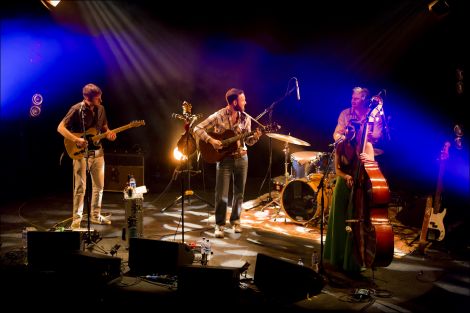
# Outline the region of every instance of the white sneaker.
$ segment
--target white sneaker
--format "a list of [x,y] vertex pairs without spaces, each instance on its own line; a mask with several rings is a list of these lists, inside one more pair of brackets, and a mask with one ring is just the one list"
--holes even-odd
[[109,225],[111,224],[111,220],[110,220],[106,217],[100,214],[97,216],[92,216],[90,220],[91,223],[96,224],[105,225]]
[[214,236],[217,238],[224,238],[224,226],[218,225],[216,225],[215,228]]

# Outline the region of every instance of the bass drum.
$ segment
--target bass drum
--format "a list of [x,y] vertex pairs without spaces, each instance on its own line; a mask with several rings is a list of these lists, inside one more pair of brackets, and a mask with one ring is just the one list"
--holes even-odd
[[[317,217],[321,211],[321,192],[317,193],[318,188],[322,174],[311,174],[306,178],[298,179],[290,181],[284,188],[280,196],[281,200],[281,208],[289,218],[296,223],[304,224]],[[325,192],[324,202],[327,209],[329,207],[331,200],[331,193]],[[325,187],[330,184],[325,180]]]

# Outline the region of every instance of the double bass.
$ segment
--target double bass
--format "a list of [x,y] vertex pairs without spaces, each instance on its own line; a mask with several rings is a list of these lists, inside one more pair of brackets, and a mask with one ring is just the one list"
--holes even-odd
[[[351,222],[354,239],[355,254],[360,264],[368,268],[383,267],[387,266],[392,262],[394,250],[394,236],[392,226],[388,217],[388,205],[390,201],[390,192],[387,181],[380,169],[376,161],[369,160],[364,162],[359,162],[355,170],[354,183],[350,198],[350,208],[354,214],[354,218],[346,222]],[[365,124],[362,128],[362,131],[360,144],[361,152],[365,152],[369,130],[369,125],[374,122],[379,114],[381,114],[383,102],[381,98],[376,96],[371,99],[372,103],[376,105],[367,115]]]

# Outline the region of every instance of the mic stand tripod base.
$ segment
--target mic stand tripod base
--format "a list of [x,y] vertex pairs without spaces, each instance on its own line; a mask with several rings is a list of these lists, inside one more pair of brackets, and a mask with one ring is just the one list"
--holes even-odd
[[279,197],[275,198],[269,199],[267,199],[269,202],[261,208],[261,212],[263,212],[266,208],[270,207],[274,204],[276,204],[275,208],[279,208],[278,210],[278,212],[280,208]]
[[[212,207],[214,207],[214,205],[207,200],[198,195],[192,190],[187,190],[184,192],[185,200],[186,202],[187,200],[188,205],[191,205],[191,197],[194,197],[198,199],[203,202]],[[174,206],[180,201],[181,201],[183,197],[181,196],[179,196],[170,204],[161,210],[161,212],[165,212],[168,209]]]

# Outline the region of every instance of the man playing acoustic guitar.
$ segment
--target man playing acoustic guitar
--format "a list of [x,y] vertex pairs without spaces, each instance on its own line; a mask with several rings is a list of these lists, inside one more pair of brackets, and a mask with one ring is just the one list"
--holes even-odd
[[105,170],[104,155],[102,147],[93,143],[89,143],[86,136],[77,136],[78,133],[83,134],[87,134],[89,130],[94,130],[99,132],[106,133],[105,138],[111,141],[116,140],[116,133],[109,130],[105,109],[101,102],[102,91],[99,87],[93,84],[87,84],[83,89],[83,101],[73,105],[58,126],[57,130],[65,139],[73,142],[79,148],[86,152],[83,158],[73,158],[73,218],[71,228],[74,229],[79,228],[83,214],[85,192],[87,187],[86,184],[87,179],[86,174],[87,166],[86,162],[88,159],[88,166],[91,177],[92,185],[92,192],[90,212],[91,216],[90,221],[95,224],[112,224],[109,219],[101,215],[101,207],[104,185],[104,174]]
[[[224,238],[224,232],[228,202],[228,194],[231,175],[233,178],[233,192],[232,209],[230,217],[230,222],[233,227],[235,233],[240,233],[242,230],[240,222],[241,213],[248,168],[248,163],[247,148],[245,144],[252,145],[258,141],[262,132],[258,129],[248,136],[251,131],[251,120],[241,113],[245,111],[246,102],[246,98],[243,90],[232,88],[226,92],[226,98],[227,106],[214,113],[195,127],[194,132],[201,142],[207,143],[211,144],[217,155],[223,155],[222,159],[217,161],[216,168],[215,209],[215,237],[220,238]],[[241,134],[247,134],[246,138],[242,137],[226,148],[222,143],[223,140]],[[208,134],[209,129],[213,132]],[[223,154],[219,152],[225,150]]]

